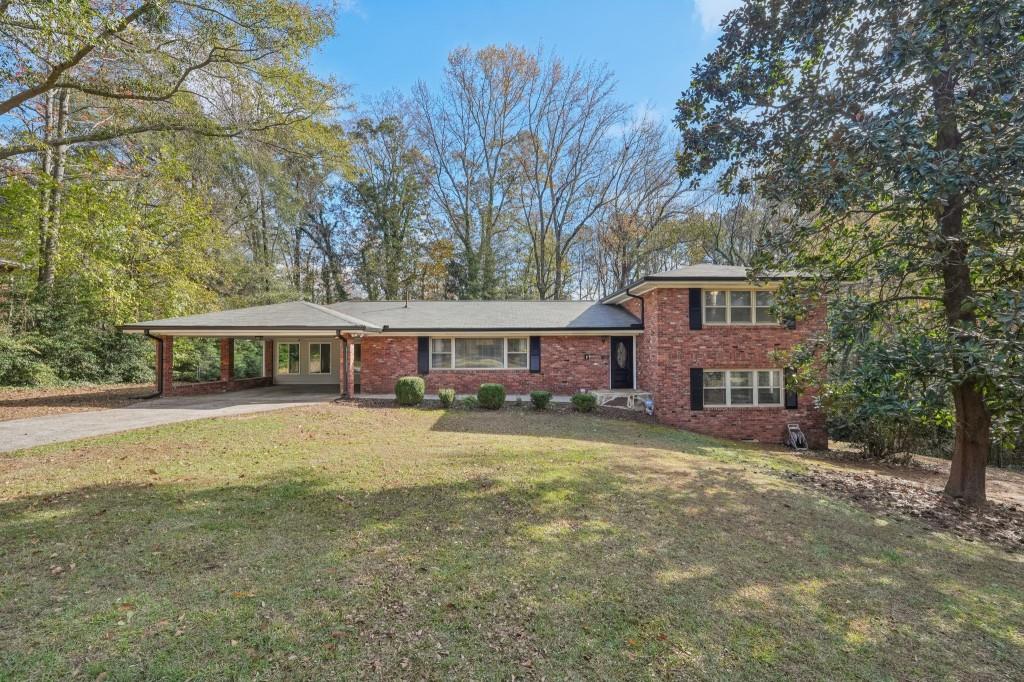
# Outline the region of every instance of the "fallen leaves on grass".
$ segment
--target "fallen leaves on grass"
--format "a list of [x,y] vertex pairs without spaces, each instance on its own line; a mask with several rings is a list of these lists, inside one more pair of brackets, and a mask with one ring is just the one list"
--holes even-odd
[[1019,505],[989,501],[983,507],[974,507],[947,497],[939,490],[877,474],[848,473],[811,469],[805,473],[787,472],[783,474],[786,478],[816,487],[831,495],[851,501],[870,511],[917,519],[934,529],[950,532],[969,541],[980,540],[1001,546],[1011,551],[1024,552],[1024,509]]

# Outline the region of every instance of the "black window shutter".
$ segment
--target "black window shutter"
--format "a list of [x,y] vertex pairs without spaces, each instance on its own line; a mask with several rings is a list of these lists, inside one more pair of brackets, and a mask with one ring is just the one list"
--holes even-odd
[[792,330],[796,329],[796,320],[793,318],[786,318],[783,322],[786,329]]
[[418,339],[418,374],[428,374],[430,365],[429,360],[429,337],[425,336],[420,336]]
[[690,388],[691,410],[703,410],[703,368],[690,368]]
[[698,288],[689,288],[689,325],[691,330],[698,330],[702,329],[702,306],[701,301],[702,293],[702,289]]
[[798,409],[798,396],[796,390],[790,388],[794,379],[794,372],[792,368],[786,368],[784,371],[784,384],[786,387],[784,401],[784,405],[786,409]]
[[532,373],[539,373],[541,370],[541,337],[537,336],[531,336],[529,339],[529,371]]

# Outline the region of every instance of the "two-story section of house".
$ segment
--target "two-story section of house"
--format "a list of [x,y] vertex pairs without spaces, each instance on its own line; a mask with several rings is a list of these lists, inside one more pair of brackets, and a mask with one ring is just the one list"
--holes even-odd
[[[751,282],[744,267],[697,265],[644,277],[600,301],[346,301],[324,306],[301,301],[144,322],[125,326],[125,331],[146,334],[157,341],[158,388],[165,394],[197,393],[278,384],[332,384],[345,397],[390,395],[399,376],[424,376],[429,393],[450,387],[463,394],[474,393],[481,383],[503,383],[511,395],[546,389],[560,397],[583,391],[628,395],[649,394],[653,400],[653,413],[659,422],[710,435],[770,443],[784,442],[788,424],[799,424],[812,448],[827,446],[823,414],[815,407],[813,390],[801,393],[788,389],[787,372],[778,354],[824,329],[824,303],[814,306],[807,319],[783,321],[774,318],[774,292],[786,274]],[[220,337],[220,378],[204,383],[184,383],[175,376],[174,339],[187,336]],[[244,373],[236,359],[235,346],[246,343]],[[263,358],[253,358],[254,346]]]
[[812,448],[827,448],[825,414],[816,406],[814,389],[787,390],[787,371],[777,356],[807,339],[823,333],[825,321],[825,301],[812,302],[810,315],[800,320],[777,320],[773,312],[774,292],[789,273],[768,277],[751,284],[745,267],[714,265],[695,265],[644,277],[606,298],[602,303],[620,305],[641,318],[645,330],[637,339],[637,376],[639,384],[648,388],[654,397],[655,413],[659,421],[699,433],[771,443],[784,441],[787,424],[798,423]]

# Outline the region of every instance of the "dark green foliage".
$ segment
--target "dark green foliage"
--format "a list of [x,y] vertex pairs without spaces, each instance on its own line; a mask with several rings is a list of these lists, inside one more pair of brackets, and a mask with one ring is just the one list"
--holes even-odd
[[474,409],[478,407],[479,403],[477,397],[471,395],[465,397],[461,402],[462,406],[467,409]]
[[418,405],[423,401],[425,393],[425,382],[421,377],[415,376],[401,377],[396,383],[395,388],[396,401],[399,405],[408,406],[413,406]]
[[571,401],[576,410],[584,413],[593,411],[597,405],[597,400],[596,396],[590,393],[578,392],[571,397]]
[[539,390],[530,392],[530,398],[532,403],[535,408],[541,410],[546,409],[551,400],[552,396],[551,392],[547,391]]
[[443,408],[450,408],[454,404],[456,397],[456,393],[454,389],[450,388],[443,388],[438,390],[438,398]]
[[24,338],[15,337],[5,333],[0,333],[0,386],[21,386],[44,385],[55,383],[56,378],[52,371],[42,359],[39,351]]
[[478,390],[477,397],[480,406],[486,409],[496,410],[501,408],[505,402],[506,394],[504,386],[500,384],[492,383],[485,383],[480,386]]
[[234,377],[240,379],[261,377],[264,371],[263,358],[264,347],[262,341],[254,339],[237,338],[233,340],[234,346],[233,356],[234,364]]
[[220,347],[218,338],[204,337],[196,338],[182,337],[175,340],[174,347],[173,381],[177,383],[198,383],[220,380]]

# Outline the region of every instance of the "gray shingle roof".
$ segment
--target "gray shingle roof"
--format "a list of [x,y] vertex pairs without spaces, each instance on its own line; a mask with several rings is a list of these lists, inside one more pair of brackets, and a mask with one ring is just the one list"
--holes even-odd
[[291,302],[228,310],[188,316],[146,321],[123,326],[125,330],[196,329],[323,329],[379,329],[373,323],[357,319],[338,311],[304,301]]
[[412,301],[407,304],[401,301],[347,301],[329,305],[331,309],[378,324],[392,331],[488,331],[517,330],[521,331],[629,329],[640,325],[640,320],[621,307],[588,301]]
[[[707,264],[698,264],[660,272],[642,277],[632,282],[625,287],[605,297],[601,302],[608,302],[622,298],[625,292],[644,283],[657,282],[684,282],[688,281],[699,282],[746,282],[749,278],[749,268],[742,266]],[[758,280],[779,280],[795,277],[801,277],[800,273],[792,271],[766,272],[759,275]]]
[[538,301],[430,301],[394,302],[348,301],[325,306],[299,301],[134,323],[123,327],[126,331],[195,330],[212,329],[235,330],[317,330],[416,331],[542,331],[547,330],[594,331],[639,328],[640,320],[619,306],[585,301],[542,302]]

